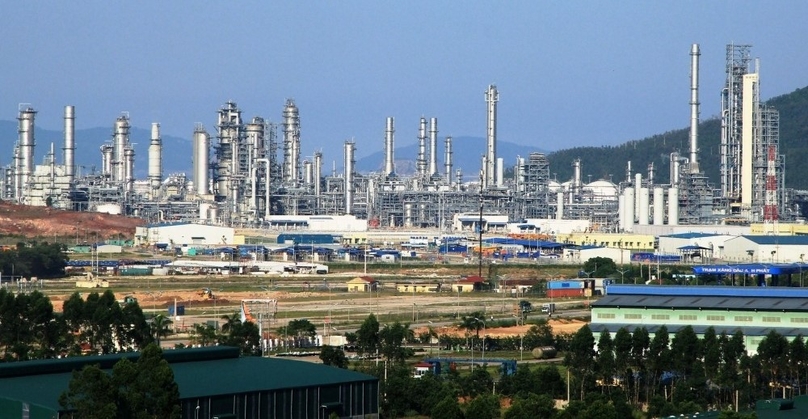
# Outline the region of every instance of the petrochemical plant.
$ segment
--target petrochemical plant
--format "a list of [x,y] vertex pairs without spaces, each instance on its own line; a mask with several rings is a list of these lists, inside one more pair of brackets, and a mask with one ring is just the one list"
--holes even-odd
[[[714,187],[700,168],[698,141],[699,107],[699,44],[693,44],[690,53],[690,148],[688,154],[671,153],[668,183],[660,182],[651,162],[645,173],[632,169],[632,162],[626,162],[626,179],[616,184],[606,180],[583,183],[581,161],[555,163],[574,165],[574,178],[562,183],[550,177],[550,162],[542,152],[514,157],[513,176],[506,177],[506,163],[497,152],[497,87],[491,84],[485,91],[487,130],[479,173],[465,174],[454,167],[452,137],[445,137],[439,151],[438,118],[420,118],[418,129],[418,148],[414,175],[397,172],[395,154],[395,119],[389,116],[383,125],[384,155],[381,172],[358,173],[355,168],[355,142],[344,141],[342,172],[324,173],[322,152],[301,161],[301,113],[293,100],[286,101],[279,124],[257,116],[247,121],[234,101],[223,104],[212,132],[199,123],[193,128],[192,175],[163,173],[160,124],[152,124],[148,152],[147,179],[134,179],[135,148],[130,137],[130,118],[125,112],[115,120],[110,141],[100,147],[101,172],[81,175],[76,170],[75,108],[65,106],[63,160],[59,163],[52,143],[42,165],[34,165],[36,109],[22,104],[19,110],[19,136],[13,151],[13,162],[3,170],[3,199],[31,205],[47,205],[64,209],[118,213],[146,218],[151,221],[189,221],[238,227],[294,226],[306,217],[349,214],[366,221],[369,228],[428,228],[449,231],[464,226],[471,231],[482,218],[507,216],[507,220],[551,219],[590,220],[593,231],[632,232],[636,225],[683,225],[766,222],[792,218],[784,186],[785,162],[779,148],[779,112],[761,103],[759,65],[750,58],[750,45],[728,45],[726,49],[726,82],[721,92],[721,146],[720,163],[720,185]],[[443,155],[442,168],[438,161],[439,153]]]

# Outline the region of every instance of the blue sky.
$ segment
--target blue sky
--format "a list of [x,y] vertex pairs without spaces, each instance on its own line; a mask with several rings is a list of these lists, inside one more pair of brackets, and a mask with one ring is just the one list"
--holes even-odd
[[[42,128],[61,129],[63,105],[75,104],[78,128],[110,126],[121,111],[129,111],[133,125],[146,128],[153,122],[161,122],[164,133],[190,138],[196,121],[213,130],[217,110],[226,100],[235,100],[247,118],[259,115],[279,123],[285,98],[294,98],[300,108],[303,156],[322,148],[328,161],[341,159],[343,140],[355,138],[358,157],[383,149],[385,117],[396,116],[396,145],[414,144],[420,116],[439,118],[439,136],[485,136],[485,106],[483,93],[488,84],[496,83],[500,92],[499,139],[551,150],[579,145],[612,145],[689,125],[689,51],[691,43],[701,43],[701,97],[703,118],[718,115],[726,43],[753,44],[752,54],[761,59],[762,95],[764,99],[808,85],[808,52],[803,45],[808,36],[808,2],[800,1],[511,1],[374,1],[291,2],[269,1],[210,2],[148,1],[4,2],[0,22],[0,119],[14,120],[19,102],[30,103],[39,111],[37,122]],[[0,139],[3,150],[10,152],[13,139]]]

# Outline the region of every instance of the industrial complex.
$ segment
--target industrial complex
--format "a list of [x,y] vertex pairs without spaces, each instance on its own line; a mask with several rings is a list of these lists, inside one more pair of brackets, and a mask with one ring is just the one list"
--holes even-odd
[[[486,150],[481,150],[480,173],[464,173],[453,165],[452,136],[439,140],[438,118],[420,118],[414,174],[401,173],[395,165],[396,120],[391,116],[380,126],[385,154],[381,172],[359,173],[355,167],[355,142],[344,141],[342,171],[324,171],[321,151],[303,160],[301,153],[301,113],[293,100],[286,101],[278,124],[261,117],[245,118],[236,103],[228,100],[220,109],[212,131],[197,123],[193,130],[192,173],[163,173],[160,124],[152,124],[148,148],[148,178],[134,179],[134,148],[128,113],[121,114],[114,122],[110,141],[100,148],[101,171],[83,174],[76,170],[75,155],[82,147],[75,134],[76,109],[66,105],[61,163],[52,143],[42,165],[35,165],[35,109],[27,104],[19,106],[19,136],[13,151],[13,163],[3,171],[3,198],[27,204],[85,211],[111,212],[146,218],[152,222],[179,221],[238,227],[292,229],[323,216],[351,216],[362,222],[345,229],[426,228],[449,232],[477,227],[473,220],[499,218],[513,222],[524,220],[588,220],[588,232],[641,232],[646,225],[661,226],[771,223],[797,218],[784,185],[785,162],[779,147],[779,113],[760,102],[760,75],[749,45],[726,46],[726,82],[722,90],[720,159],[702,164],[720,164],[720,185],[712,185],[700,167],[698,138],[699,115],[699,44],[693,44],[690,51],[690,149],[688,155],[670,154],[670,175],[664,180],[649,162],[647,172],[635,169],[641,162],[626,162],[625,179],[616,183],[603,179],[583,183],[581,161],[552,163],[575,166],[573,178],[563,182],[552,178],[548,158],[540,152],[524,156],[501,156],[497,151],[497,105],[501,97],[495,84],[488,86],[483,96],[486,107]],[[506,165],[505,158],[516,160],[514,165]],[[441,168],[438,157],[444,155]]]

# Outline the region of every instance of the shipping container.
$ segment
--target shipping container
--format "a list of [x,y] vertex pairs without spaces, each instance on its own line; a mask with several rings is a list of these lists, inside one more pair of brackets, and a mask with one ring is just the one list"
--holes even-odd
[[575,289],[567,288],[565,289],[548,289],[546,293],[548,298],[560,298],[579,297],[583,297],[583,289]]
[[547,282],[547,289],[582,289],[584,282],[581,280],[563,280],[559,281],[551,281]]

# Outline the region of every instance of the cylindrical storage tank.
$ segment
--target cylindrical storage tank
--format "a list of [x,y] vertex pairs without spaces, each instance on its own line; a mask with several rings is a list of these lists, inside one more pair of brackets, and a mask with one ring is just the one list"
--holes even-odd
[[552,358],[556,356],[557,352],[556,348],[549,346],[539,347],[533,348],[531,352],[532,356],[536,359],[547,359]]
[[649,189],[646,187],[640,187],[640,203],[638,215],[638,225],[649,225]]
[[209,220],[213,223],[217,223],[218,221],[218,213],[219,211],[217,206],[215,205],[211,205],[208,212],[209,216]]
[[72,182],[74,180],[75,172],[75,110],[73,105],[66,105],[64,111],[64,157],[65,173],[68,182]]
[[193,179],[198,195],[206,195],[210,194],[209,185],[209,165],[210,143],[210,137],[201,124],[197,124],[193,136],[193,168],[194,174]]
[[353,183],[354,165],[355,163],[354,158],[355,144],[351,141],[346,141],[344,145],[344,170],[345,192],[345,214],[352,214],[353,194]]
[[559,220],[563,219],[564,211],[564,194],[563,192],[559,192],[558,191],[557,196],[556,218],[558,220]]
[[312,163],[307,160],[304,160],[303,162],[304,182],[305,186],[309,186],[313,184],[313,176]]
[[113,204],[109,203],[107,204],[103,204],[97,206],[95,211],[99,213],[105,213],[113,215],[121,215],[121,206],[118,204]]
[[618,197],[618,223],[619,231],[624,230],[625,226],[625,194],[620,194]]
[[624,197],[625,202],[624,209],[625,207],[624,231],[628,232],[632,232],[634,224],[635,216],[634,210],[635,206],[635,197],[634,188],[629,187],[624,190],[625,199]]
[[668,225],[678,225],[679,221],[678,191],[678,187],[672,187],[668,189]]
[[128,192],[132,190],[134,179],[134,166],[135,152],[131,147],[127,146],[124,151],[124,177],[125,187]]
[[100,149],[102,154],[102,170],[104,175],[109,176],[113,176],[112,170],[113,152],[113,147],[107,144],[102,145]]
[[202,221],[207,221],[208,217],[209,209],[210,211],[211,205],[210,204],[205,202],[201,202],[199,205],[199,220]]
[[659,187],[655,187],[653,191],[653,225],[664,225],[664,215],[665,211],[664,204],[664,192],[663,188]]
[[405,204],[404,205],[404,217],[403,224],[404,222],[404,227],[412,227],[413,223],[413,214],[412,205],[411,203],[407,203]]
[[150,183],[151,189],[158,189],[160,186],[162,178],[162,149],[160,133],[160,123],[152,123],[151,134],[151,140],[148,152],[148,176]]

